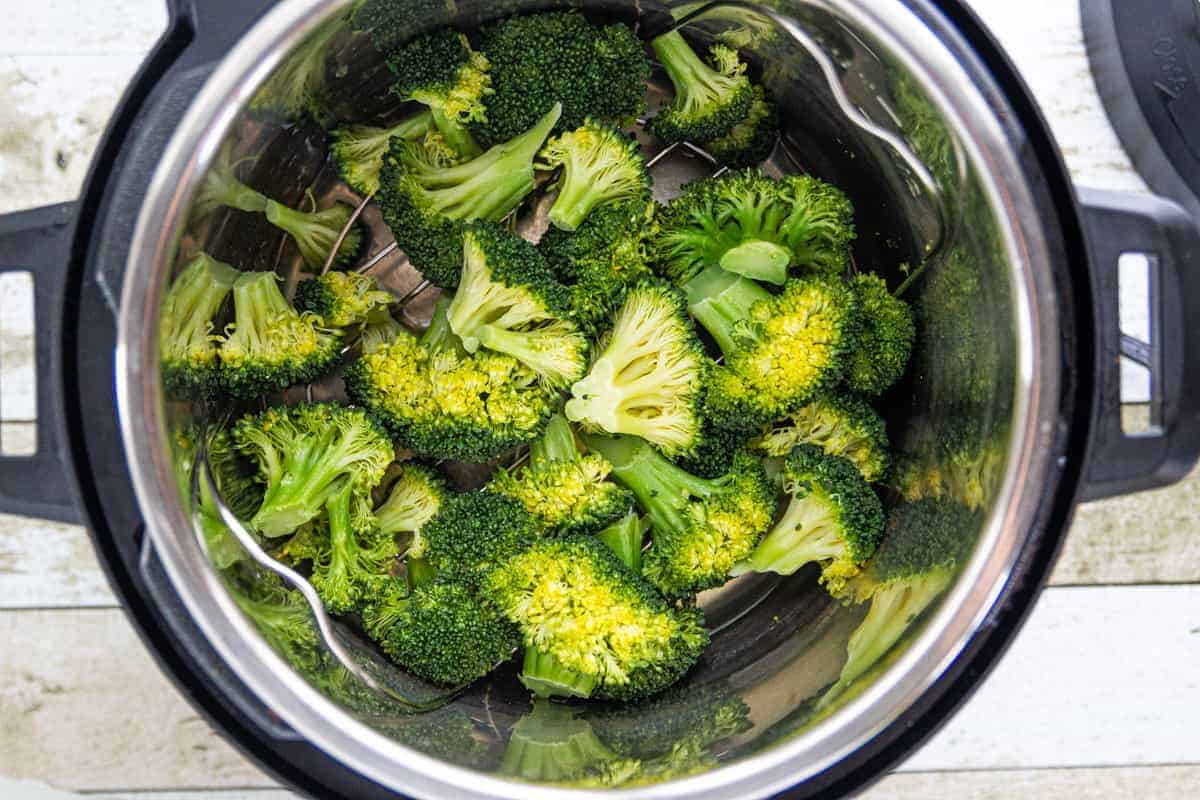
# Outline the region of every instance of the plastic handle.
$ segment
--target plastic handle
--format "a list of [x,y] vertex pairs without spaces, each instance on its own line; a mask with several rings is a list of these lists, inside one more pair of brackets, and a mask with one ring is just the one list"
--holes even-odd
[[[1188,473],[1200,454],[1200,227],[1178,204],[1156,197],[1083,189],[1079,190],[1089,250],[1097,319],[1097,393],[1088,458],[1080,500],[1090,500],[1160,487],[1176,482]],[[1120,333],[1118,260],[1125,253],[1144,253],[1151,262],[1151,342],[1140,342]],[[1152,432],[1126,435],[1121,425],[1120,360],[1123,355],[1147,366],[1151,377]]]
[[32,273],[34,285],[35,362],[36,366],[37,450],[32,456],[0,456],[0,511],[9,513],[75,523],[83,521],[76,503],[76,487],[64,449],[60,413],[59,342],[65,280],[70,260],[71,240],[74,231],[75,205],[68,203],[0,216],[0,272],[25,271]]

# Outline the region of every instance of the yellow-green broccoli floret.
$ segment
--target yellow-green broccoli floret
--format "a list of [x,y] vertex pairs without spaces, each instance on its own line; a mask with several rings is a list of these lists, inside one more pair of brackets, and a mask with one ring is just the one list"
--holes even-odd
[[558,194],[549,212],[549,220],[555,227],[568,231],[576,230],[594,209],[605,204],[629,201],[639,201],[644,204],[649,198],[651,180],[638,142],[612,125],[588,118],[582,126],[550,140],[541,152],[541,162],[535,166],[548,171],[562,166],[562,173],[556,185]]
[[826,453],[848,459],[858,468],[866,481],[874,483],[882,480],[889,465],[890,457],[885,423],[878,413],[866,402],[855,394],[834,394],[818,396],[763,431],[750,445],[752,449],[769,457],[782,458],[800,444],[816,444]]
[[727,135],[736,125],[747,117],[753,100],[753,88],[735,51],[723,45],[714,45],[709,52],[711,64],[703,62],[678,30],[654,38],[651,45],[674,87],[675,95],[648,124],[649,131],[662,140],[669,142],[689,141],[699,144]]
[[341,177],[351,188],[365,196],[377,194],[383,161],[393,138],[418,143],[435,159],[449,165],[459,159],[458,154],[451,150],[434,127],[431,111],[425,110],[389,127],[380,127],[364,125],[351,125],[335,129],[331,135],[330,156]]
[[860,273],[850,280],[850,286],[857,298],[861,321],[858,346],[851,359],[845,378],[846,386],[867,396],[879,396],[902,376],[907,366],[915,337],[915,324],[911,308],[902,300],[892,295],[881,277],[871,273]]
[[173,281],[163,300],[159,326],[159,350],[164,388],[169,397],[182,400],[210,397],[218,393],[220,388],[218,349],[219,336],[213,334],[213,321],[240,274],[236,269],[203,253],[198,253],[183,269]]
[[320,319],[322,327],[340,329],[363,326],[373,322],[383,321],[388,315],[388,308],[396,302],[391,293],[381,287],[377,279],[370,275],[348,272],[329,272],[300,282],[296,289],[295,306],[299,311],[315,313]]

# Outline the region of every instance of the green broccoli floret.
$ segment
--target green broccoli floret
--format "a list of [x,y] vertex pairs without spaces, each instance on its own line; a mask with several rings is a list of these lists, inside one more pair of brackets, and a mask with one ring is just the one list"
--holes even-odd
[[[492,570],[484,579],[483,591],[520,630],[527,652],[522,680],[528,685],[565,687],[564,693],[627,701],[649,696],[676,682],[694,664],[709,641],[699,610],[668,605],[644,579],[630,571],[605,545],[591,537],[568,537],[539,541]],[[528,649],[545,657],[530,659]]]
[[636,119],[645,110],[645,83],[651,72],[642,44],[627,25],[618,23],[602,26],[594,25],[577,12],[549,12],[506,18],[483,30],[481,48],[490,63],[494,93],[486,99],[487,121],[473,126],[489,142],[505,141],[530,127],[536,120],[558,102],[562,104],[562,116],[553,130],[558,133],[579,127],[587,117],[622,123]]
[[376,316],[363,329],[359,339],[362,353],[367,354],[374,353],[392,343],[400,336],[408,333],[407,329],[389,313]]
[[782,458],[800,444],[818,445],[827,454],[843,457],[853,463],[868,482],[878,482],[883,479],[890,462],[889,444],[884,421],[867,402],[854,394],[825,394],[811,400],[787,417],[776,422],[750,443],[752,449],[769,457]]
[[555,186],[558,194],[549,212],[549,220],[555,227],[568,231],[576,230],[594,209],[602,205],[628,201],[640,201],[643,205],[649,200],[651,180],[637,140],[609,124],[588,118],[582,126],[550,140],[543,149],[537,169],[552,170],[562,166],[562,174]]
[[729,472],[715,479],[702,479],[669,462],[651,446],[630,437],[587,437],[587,446],[609,459],[616,480],[631,489],[651,523],[652,545],[645,555],[643,573],[667,597],[685,597],[726,582],[734,565],[749,557],[769,527],[775,512],[775,491],[757,459],[744,452],[735,455]]
[[589,342],[572,320],[567,290],[556,281],[541,255],[533,245],[494,223],[478,222],[465,226],[463,233],[463,267],[461,281],[447,311],[450,327],[470,354],[482,347],[511,356],[532,370],[551,388],[563,388],[583,376],[586,367]]
[[623,516],[632,505],[632,497],[624,490],[607,479],[612,467],[601,455],[593,453],[585,455],[578,451],[571,427],[559,413],[550,418],[543,437],[531,444],[529,464],[515,471],[498,469],[488,486],[493,491],[519,501],[544,533],[581,534],[594,533]]
[[215,396],[219,390],[218,336],[213,333],[213,321],[240,274],[236,269],[200,252],[183,269],[173,281],[163,300],[159,326],[159,348],[163,385],[168,396],[174,399],[188,400]]
[[373,634],[389,657],[419,677],[445,686],[464,686],[490,672],[496,665],[509,659],[520,644],[519,633],[494,607],[463,585],[440,578],[417,588],[407,597],[395,599],[387,617],[392,624],[382,625],[377,623]]
[[465,36],[449,28],[443,28],[420,36],[387,53],[388,66],[398,79],[392,90],[403,100],[420,102],[430,109],[434,125],[450,148],[462,158],[473,158],[483,152],[467,127],[469,123],[483,123],[486,119],[485,107],[486,97],[492,93],[488,61],[483,55],[472,50]]
[[379,201],[384,220],[392,231],[398,245],[428,280],[443,288],[454,288],[459,282],[463,249],[462,240],[462,223],[478,220],[498,222],[519,206],[535,185],[533,160],[561,113],[561,105],[555,104],[535,125],[516,137],[468,161],[451,166],[432,163],[410,143],[394,138],[381,170]]
[[884,515],[880,501],[853,463],[843,458],[826,454],[819,446],[806,444],[795,447],[787,457],[784,469],[784,488],[790,496],[789,503],[782,516],[750,556],[734,568],[734,575],[749,572],[773,572],[789,576],[808,563],[816,562],[821,565],[821,581],[831,593],[837,594],[872,555],[883,533]]
[[376,194],[379,190],[381,165],[393,138],[418,143],[436,160],[442,160],[447,166],[457,160],[457,154],[450,150],[434,127],[431,111],[423,111],[406,119],[391,127],[378,127],[362,125],[352,125],[333,130],[330,156],[341,177],[350,187],[364,196]]
[[867,396],[879,396],[903,375],[908,362],[915,336],[915,325],[912,312],[908,304],[890,293],[884,280],[876,274],[861,273],[851,278],[850,285],[858,300],[861,324],[857,349],[851,359],[845,380],[848,387]]
[[306,37],[300,45],[293,49],[258,90],[250,103],[251,110],[280,116],[286,120],[293,122],[309,117],[320,125],[327,122],[328,113],[325,106],[327,78],[326,65],[328,52],[333,41],[347,26],[346,16],[340,15],[324,23]]
[[848,267],[851,244],[855,236],[852,204],[838,188],[807,175],[788,175],[775,181],[756,169],[745,169],[691,182],[660,212],[655,258],[663,275],[680,284],[707,266],[718,264],[727,270],[757,280],[783,285],[790,272],[842,275]]
[[745,449],[757,428],[747,426],[748,421],[736,418],[706,415],[698,444],[692,451],[681,457],[675,459],[676,464],[692,474],[702,478],[717,478],[729,471],[737,453]]
[[722,137],[703,143],[703,149],[720,163],[733,168],[751,167],[767,159],[771,154],[779,137],[779,118],[777,106],[762,87],[756,85],[753,89],[753,99],[747,116]]
[[320,320],[321,327],[339,329],[364,326],[372,322],[382,320],[388,316],[388,308],[396,302],[391,293],[382,288],[374,276],[349,272],[329,272],[303,281],[296,286],[295,305],[298,311],[314,313]]
[[314,670],[324,666],[326,649],[320,638],[310,608],[300,593],[285,586],[276,576],[263,574],[244,584],[236,579],[225,580],[225,585],[234,601],[263,637],[269,646],[297,670]]
[[615,317],[611,331],[596,344],[599,353],[586,376],[571,387],[572,396],[565,405],[565,415],[570,421],[581,422],[587,429],[639,436],[673,457],[694,450],[701,434],[701,406],[709,362],[688,316],[683,295],[669,286],[648,282],[631,289]]
[[450,301],[446,296],[439,298],[433,322],[420,340],[405,330],[393,331],[395,339],[351,363],[344,374],[348,395],[381,420],[397,443],[425,457],[481,463],[519,445],[530,442],[540,434],[557,403],[557,395],[540,381],[535,373],[510,356],[485,350],[467,355],[449,328],[445,313]]
[[838,681],[824,696],[823,704],[831,700],[885,655],[913,623],[951,583],[961,563],[968,555],[982,524],[982,515],[956,503],[928,499],[897,507],[890,513],[883,541],[863,572],[847,587],[849,598],[859,603],[870,602],[868,613],[850,638],[847,648],[848,657]]
[[439,570],[439,576],[475,587],[488,573],[525,548],[538,537],[538,529],[534,520],[517,500],[489,491],[476,491],[448,496],[436,516],[426,523],[422,531],[425,544],[424,558]]
[[352,513],[355,524],[361,526],[370,516],[369,494],[381,480],[394,455],[394,449],[384,433],[362,410],[329,403],[313,403],[289,407],[270,408],[258,414],[246,415],[233,426],[232,433],[237,449],[257,463],[265,494],[261,506],[250,520],[250,526],[266,537],[275,538],[289,534],[321,512],[327,502],[348,483],[355,493]]
[[682,743],[686,742],[697,748],[711,748],[714,744],[752,728],[748,706],[728,684],[720,681],[699,686],[681,685],[637,705],[618,706],[589,712],[588,718],[602,742],[620,755],[645,761],[669,755]]
[[678,30],[653,39],[651,45],[674,87],[674,97],[648,124],[648,130],[657,137],[667,142],[689,141],[700,144],[725,136],[748,116],[753,100],[753,88],[735,51],[723,45],[714,45],[709,52],[711,66],[698,56]]
[[596,533],[596,538],[607,546],[629,569],[638,574],[642,573],[642,551],[647,525],[638,515],[635,509],[631,508],[624,516]]
[[918,418],[906,429],[903,455],[898,459],[889,483],[907,500],[947,498],[973,509],[982,508],[989,503],[1002,478],[1007,461],[1008,441],[1006,425],[996,423],[974,408],[950,408],[936,418]]
[[538,243],[538,248],[560,281],[569,288],[571,307],[576,323],[593,340],[609,325],[613,314],[621,305],[629,288],[652,276],[646,244],[651,233],[655,204],[635,201],[601,206],[590,213],[576,231],[565,231],[555,227],[549,228]]
[[[535,699],[531,710],[513,726],[500,768],[501,774],[539,783],[569,783],[593,774],[610,774],[620,757],[598,739],[586,718],[580,716],[579,710],[543,699]],[[630,762],[629,767],[636,769],[636,762]]]
[[859,318],[855,294],[838,279],[821,276],[790,279],[776,296],[751,280],[711,265],[685,284],[689,312],[709,332],[724,355],[724,363],[713,370],[705,405],[715,420],[726,419],[744,429],[746,425],[760,425],[789,413],[813,396],[841,380],[851,360],[857,340]]
[[437,570],[425,560],[426,544],[422,529],[438,512],[449,495],[444,480],[430,468],[417,464],[409,463],[404,466],[401,475],[389,490],[388,498],[374,511],[376,524],[381,532],[392,537],[402,535],[408,538],[405,556],[406,578],[411,589],[430,581],[436,576]]
[[399,554],[394,537],[385,534],[372,524],[352,521],[352,507],[356,502],[354,486],[346,481],[342,486],[326,503],[329,550],[325,558],[315,563],[311,581],[326,608],[333,613],[349,613],[361,610],[374,597],[389,590],[387,585],[396,583],[390,572]]
[[222,387],[228,394],[240,399],[252,399],[296,384],[314,381],[332,369],[340,359],[342,339],[338,332],[321,327],[319,318],[312,314],[300,314],[287,302],[279,288],[279,279],[274,272],[251,272],[242,274],[233,284],[234,321],[226,330],[220,349]]

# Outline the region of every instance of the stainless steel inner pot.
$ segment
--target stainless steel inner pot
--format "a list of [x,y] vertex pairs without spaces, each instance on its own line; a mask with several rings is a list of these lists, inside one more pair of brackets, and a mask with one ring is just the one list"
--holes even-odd
[[[767,7],[733,2],[655,8],[603,1],[581,7],[659,33],[682,18],[689,36],[742,36],[755,73],[780,100],[784,136],[765,169],[811,172],[844,188],[855,203],[859,236],[855,263],[893,275],[929,257],[924,277],[913,284],[914,301],[938,270],[964,270],[975,285],[964,301],[977,324],[978,358],[956,374],[941,368],[930,337],[922,335],[907,383],[887,396],[885,412],[894,444],[914,464],[930,457],[927,433],[954,416],[968,415],[981,442],[1000,440],[1005,456],[975,500],[986,510],[975,551],[951,590],[889,656],[832,706],[815,711],[816,700],[840,672],[847,640],[863,610],[838,606],[818,588],[813,570],[780,580],[742,580],[703,598],[717,632],[709,654],[680,690],[637,713],[659,716],[664,726],[703,705],[738,698],[748,710],[749,728],[721,742],[707,771],[668,783],[604,792],[625,797],[763,797],[815,775],[880,733],[938,678],[993,608],[1030,526],[1047,469],[1060,375],[1058,311],[1045,234],[1002,110],[985,100],[986,90],[922,21],[901,2],[782,0]],[[232,211],[199,225],[189,222],[190,201],[222,146],[252,159],[244,169],[252,186],[286,203],[347,192],[325,161],[322,134],[311,125],[273,123],[251,107],[269,78],[305,48],[329,48],[324,88],[328,113],[342,119],[390,113],[370,79],[380,67],[341,23],[350,0],[287,0],[274,9],[225,57],[183,119],[158,169],[138,220],[121,304],[116,382],[125,449],[149,535],[183,603],[232,670],[292,729],[354,770],[397,792],[418,797],[541,798],[590,792],[516,781],[501,774],[502,747],[513,724],[529,709],[528,696],[504,669],[431,714],[381,719],[328,697],[271,649],[229,596],[208,561],[180,498],[167,445],[167,428],[192,412],[163,398],[158,371],[158,307],[177,260],[200,247],[243,269],[275,269],[294,280],[300,259],[278,232]],[[539,3],[467,2],[413,4],[412,35],[449,23],[465,29],[501,15],[546,7]],[[713,171],[702,156],[682,146],[654,167],[659,200],[668,198],[681,181]],[[371,268],[401,294],[420,280],[397,253]],[[367,207],[377,253],[391,241],[374,208]],[[580,716],[602,726],[615,711],[590,706]],[[427,292],[405,312],[419,325]],[[310,391],[337,392],[336,382]]]

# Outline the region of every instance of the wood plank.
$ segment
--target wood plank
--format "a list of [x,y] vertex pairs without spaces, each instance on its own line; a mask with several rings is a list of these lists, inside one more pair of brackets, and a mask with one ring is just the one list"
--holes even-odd
[[299,796],[287,790],[270,788],[208,789],[177,791],[164,790],[136,791],[123,791],[81,794],[56,788],[40,782],[23,780],[19,781],[0,777],[0,796],[12,800],[109,800],[300,800]]
[[42,0],[35,5],[24,3],[20,13],[8,13],[0,30],[0,55],[43,55],[66,56],[83,54],[146,53],[166,26],[166,4],[161,0],[89,0],[85,4],[74,0]]
[[77,526],[0,514],[0,608],[65,607],[113,607],[116,603],[85,530]]
[[1010,800],[1017,797],[1026,800],[1056,800],[1069,797],[1073,800],[1113,800],[1136,797],[1140,800],[1175,800],[1195,796],[1200,785],[1200,765],[1080,769],[1017,770],[905,773],[888,776],[860,796],[858,800],[927,800],[931,798],[969,798],[973,800]]

